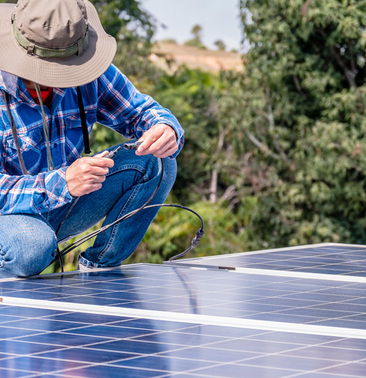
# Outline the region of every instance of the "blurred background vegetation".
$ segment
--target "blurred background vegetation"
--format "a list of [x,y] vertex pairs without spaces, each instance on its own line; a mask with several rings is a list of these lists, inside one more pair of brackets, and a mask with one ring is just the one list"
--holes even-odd
[[[366,114],[366,28],[366,0],[239,0],[243,38],[250,47],[243,57],[243,70],[223,70],[217,73],[181,66],[173,71],[162,70],[149,59],[156,23],[153,16],[144,11],[139,0],[105,0],[94,1],[105,29],[117,39],[119,48],[114,62],[142,92],[149,94],[175,114],[185,130],[185,147],[178,157],[178,178],[168,201],[187,205],[199,212],[205,221],[207,230],[199,246],[188,257],[200,256],[323,242],[366,244]],[[159,263],[186,249],[199,225],[192,214],[173,209],[161,209],[141,244],[128,262],[148,262]],[[120,141],[120,137],[98,124],[92,133],[93,150],[97,151]],[[193,38],[186,43],[203,49],[199,24],[192,28]],[[77,257],[78,251],[66,258],[67,268],[74,269]],[[225,46],[219,39],[216,45],[219,50],[225,50]]]

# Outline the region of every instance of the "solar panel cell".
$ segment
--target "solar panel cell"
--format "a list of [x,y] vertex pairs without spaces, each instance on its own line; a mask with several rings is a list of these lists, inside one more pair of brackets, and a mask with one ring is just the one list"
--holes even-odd
[[[144,264],[125,266],[110,271],[44,276],[29,279],[0,282],[1,303],[0,310],[0,377],[10,377],[171,377],[289,377],[309,377],[316,378],[366,376],[366,281],[360,272],[366,253],[366,246],[318,245],[298,248],[185,261],[163,266]],[[234,262],[250,269],[222,270],[216,269],[224,262],[229,265]],[[215,269],[193,269],[188,264],[201,268],[208,266]],[[310,275],[301,275],[307,269]],[[327,275],[318,275],[319,270]]]

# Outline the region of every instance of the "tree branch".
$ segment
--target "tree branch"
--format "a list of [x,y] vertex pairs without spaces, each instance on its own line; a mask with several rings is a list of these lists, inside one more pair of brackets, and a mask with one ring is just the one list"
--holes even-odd
[[[336,50],[334,46],[331,46],[330,48],[332,56],[333,56],[338,64],[342,69],[348,81],[350,87],[352,88],[356,88],[355,73],[355,71],[350,70],[346,65],[338,51]],[[327,37],[327,36],[323,29],[317,28],[318,31],[326,41]]]
[[274,159],[279,160],[280,158],[280,156],[270,150],[270,148],[265,144],[261,142],[251,133],[247,130],[245,130],[245,132],[249,140],[265,154],[272,156]]
[[331,50],[332,54],[336,60],[336,61],[343,70],[346,77],[351,88],[356,88],[355,76],[352,70],[348,69],[341,57],[341,56],[334,47],[335,46],[331,46]]

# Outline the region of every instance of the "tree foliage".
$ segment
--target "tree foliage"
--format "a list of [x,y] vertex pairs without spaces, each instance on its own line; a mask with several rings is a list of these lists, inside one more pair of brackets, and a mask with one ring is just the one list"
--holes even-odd
[[127,30],[143,39],[150,41],[155,31],[155,25],[152,16],[142,9],[139,0],[91,0],[98,12],[101,21],[106,32],[121,41],[127,40],[131,36],[124,33]]
[[135,82],[143,86],[152,77],[156,76],[158,72],[157,68],[148,60],[152,45],[151,40],[156,30],[156,22],[152,15],[145,11],[138,0],[91,0],[97,10],[103,26],[107,33],[116,38],[117,42],[117,51],[114,62],[121,70]]
[[226,44],[220,39],[219,39],[215,41],[214,44],[220,52],[221,51],[225,51],[226,49]]
[[[160,263],[184,251],[191,245],[191,241],[200,226],[199,221],[191,213],[174,208],[162,208],[148,230],[142,242],[135,253],[130,257],[129,262],[141,262]],[[243,247],[246,243],[246,233],[242,224],[243,222],[239,215],[233,215],[228,205],[222,201],[213,204],[207,201],[199,201],[189,206],[204,218],[205,224],[205,234],[198,247],[190,252],[187,257],[191,258],[226,253],[241,252]],[[167,200],[170,203],[172,196]]]
[[[178,157],[178,177],[168,202],[187,204],[201,214],[206,224],[206,235],[190,257],[255,249],[322,242],[366,243],[366,193],[366,99],[366,0],[239,0],[244,39],[249,43],[250,49],[244,57],[244,73],[222,72],[218,75],[182,67],[172,74],[159,71],[148,59],[155,22],[151,15],[143,11],[138,0],[94,0],[105,29],[118,40],[115,64],[128,75],[141,91],[150,94],[177,116],[185,130],[185,147]],[[199,225],[191,214],[174,209],[162,209],[129,262],[161,262],[187,248]],[[97,124],[91,136],[93,152],[120,142],[120,136]],[[194,44],[201,43],[202,28],[198,24],[192,31]],[[68,259],[68,264],[76,263],[76,254]]]
[[252,190],[258,197],[258,203],[252,215],[249,228],[252,247],[290,245],[319,242],[343,242],[366,243],[365,196],[366,177],[365,154],[366,149],[365,86],[366,1],[362,0],[288,0],[241,0],[240,4],[245,36],[251,47],[246,59],[246,79],[242,86],[242,100],[245,105],[241,126],[247,137],[246,147],[255,157],[254,167],[262,166],[260,175],[268,176],[259,192]]
[[196,47],[202,49],[206,49],[206,48],[202,41],[202,34],[203,30],[201,26],[202,25],[197,24],[192,27],[191,32],[193,36],[193,38],[188,40],[184,43],[185,45],[190,46]]

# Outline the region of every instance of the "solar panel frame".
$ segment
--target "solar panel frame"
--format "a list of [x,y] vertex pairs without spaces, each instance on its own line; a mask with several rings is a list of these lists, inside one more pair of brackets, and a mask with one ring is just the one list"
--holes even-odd
[[[192,266],[207,268],[211,268],[242,271],[247,273],[249,269],[264,270],[265,272],[278,270],[282,271],[295,272],[314,274],[352,276],[366,277],[366,246],[350,244],[330,243],[322,243],[320,244],[308,245],[284,248],[271,249],[260,251],[245,252],[187,259],[175,260],[171,262],[164,262],[169,265]],[[302,253],[306,253],[305,257]]]

